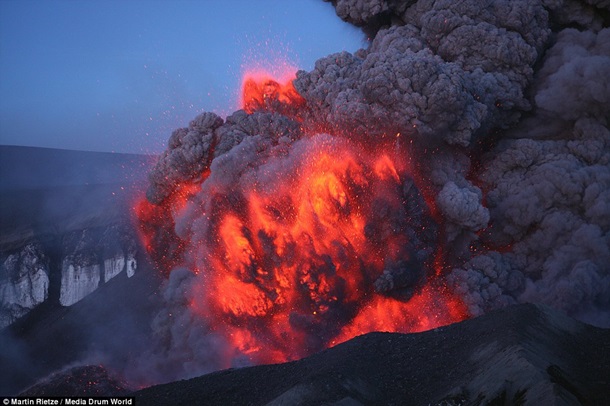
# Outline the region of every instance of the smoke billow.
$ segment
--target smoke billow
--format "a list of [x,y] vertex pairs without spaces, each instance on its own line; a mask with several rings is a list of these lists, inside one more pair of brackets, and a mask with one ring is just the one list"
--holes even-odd
[[[547,51],[543,64],[537,74],[533,97],[537,106],[536,113],[506,133],[505,138],[487,153],[481,165],[484,169],[479,177],[487,191],[487,203],[494,223],[480,239],[486,246],[497,249],[474,258],[452,273],[453,282],[465,294],[474,314],[479,314],[508,303],[521,302],[541,302],[593,322],[608,325],[610,282],[610,133],[607,126],[610,113],[608,78],[610,74],[610,28],[595,32],[566,29],[558,34],[556,43]],[[506,252],[498,252],[498,247],[510,245]]]
[[[154,357],[147,358],[168,366],[164,379],[175,379],[250,360],[267,362],[299,357],[367,329],[416,331],[461,319],[452,295],[457,295],[473,316],[517,302],[542,302],[588,321],[608,326],[610,307],[610,88],[610,38],[608,1],[451,1],[447,0],[391,1],[336,0],[332,2],[341,18],[362,28],[371,37],[368,47],[353,54],[343,52],[320,59],[311,72],[299,71],[292,83],[297,94],[283,100],[265,86],[253,105],[224,119],[206,112],[173,133],[151,176],[144,224],[146,244],[174,267],[164,292],[168,306],[156,321],[157,341]],[[408,318],[393,319],[389,328],[372,309],[383,309],[386,298]],[[408,303],[420,305],[420,314],[413,313]],[[422,321],[432,311],[437,322]],[[273,350],[263,357],[261,345]],[[360,330],[352,324],[367,321]]]
[[380,29],[368,48],[353,55],[345,53],[320,59],[311,73],[300,72],[295,83],[296,88],[314,108],[313,121],[328,123],[330,127],[346,127],[348,131],[375,136],[400,131],[419,141],[435,145],[442,141],[450,145],[468,146],[478,134],[482,135],[491,127],[506,127],[513,123],[519,112],[529,108],[530,104],[522,93],[534,74],[532,67],[550,33],[544,8],[539,4],[535,6],[527,2],[512,2],[504,8],[517,8],[518,13],[503,9],[498,2],[490,2],[497,6],[482,14],[480,2],[422,1],[407,9],[402,16],[406,24]]

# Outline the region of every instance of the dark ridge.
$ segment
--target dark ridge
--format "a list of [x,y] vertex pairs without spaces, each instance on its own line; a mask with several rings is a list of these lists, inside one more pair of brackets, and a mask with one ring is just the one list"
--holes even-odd
[[[59,186],[65,186],[126,183],[130,183],[138,179],[144,179],[155,157],[148,155],[99,152],[79,151],[34,147],[0,145],[0,191],[47,188]],[[124,167],[130,168],[127,172]]]
[[0,251],[7,252],[19,248],[29,241],[37,239],[48,241],[65,232],[95,226],[100,226],[119,220],[125,221],[131,215],[129,208],[145,179],[154,159],[150,156],[140,155],[74,151],[32,147],[0,146]]
[[550,365],[547,369],[547,373],[548,373],[552,382],[557,384],[570,393],[583,405],[593,405],[579,390],[577,386],[572,383],[559,366],[555,365]]
[[515,306],[464,322],[417,334],[372,333],[358,337],[302,360],[281,364],[227,370],[188,380],[155,386],[134,393],[138,404],[155,405],[266,405],[321,405],[371,405],[406,404],[439,405],[528,405],[553,404],[561,399],[567,404],[604,404],[610,395],[610,330],[601,329],[580,323],[558,312],[539,305],[526,304]]
[[58,396],[86,396],[90,397],[95,396],[104,396],[109,393],[111,393],[116,396],[126,395],[130,392],[125,384],[118,379],[110,375],[106,369],[102,366],[81,366],[70,368],[61,372],[56,373],[29,388],[20,395],[25,396],[39,397]]

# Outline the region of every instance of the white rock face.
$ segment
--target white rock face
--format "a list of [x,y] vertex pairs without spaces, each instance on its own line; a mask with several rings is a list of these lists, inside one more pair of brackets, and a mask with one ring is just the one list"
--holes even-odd
[[60,304],[64,306],[69,306],[79,301],[97,289],[101,278],[101,266],[98,264],[80,264],[71,257],[66,257],[62,263],[62,271],[60,295]]
[[130,278],[134,275],[137,268],[137,261],[134,255],[128,254],[126,257],[117,255],[117,256],[104,260],[104,282],[107,282],[114,277],[120,273],[124,270],[126,270],[126,275]]
[[0,328],[4,328],[26,314],[48,298],[49,272],[48,261],[44,254],[35,243],[27,245],[18,252],[10,255],[0,263]]
[[137,262],[135,258],[135,254],[134,254],[129,253],[127,257],[126,270],[127,276],[130,278],[134,275],[137,268]]
[[[125,271],[128,277],[134,276],[137,266],[137,244],[130,228],[123,225],[112,225],[107,227],[78,230],[61,236],[61,249],[53,255],[61,255],[61,268],[51,269],[48,248],[35,241],[27,244],[17,250],[6,252],[0,252],[0,329],[8,326],[40,304],[48,299],[50,280],[61,282],[59,302],[62,306],[71,306],[98,289],[101,283],[105,283]],[[51,278],[52,271],[54,275],[61,272],[61,278]]]
[[125,269],[126,260],[124,255],[116,254],[114,257],[105,259],[104,262],[104,282],[107,282]]

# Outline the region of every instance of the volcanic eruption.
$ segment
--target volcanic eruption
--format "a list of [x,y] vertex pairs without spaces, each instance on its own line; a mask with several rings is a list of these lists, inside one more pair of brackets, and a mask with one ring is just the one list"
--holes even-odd
[[607,79],[610,75],[610,30],[605,28],[608,2],[569,2],[572,12],[566,12],[563,2],[538,1],[468,0],[373,1],[334,0],[338,16],[363,28],[371,38],[368,47],[353,54],[343,52],[320,59],[311,72],[298,71],[293,79],[277,78],[258,72],[244,76],[242,109],[224,119],[213,113],[201,113],[187,127],[175,130],[151,174],[147,197],[137,205],[142,239],[161,270],[169,276],[163,295],[167,305],[154,322],[158,337],[153,354],[165,354],[162,374],[171,379],[247,362],[276,362],[299,358],[362,333],[375,330],[409,332],[434,328],[516,302],[539,301],[599,324],[610,314],[610,141]]
[[[198,190],[181,186],[166,197],[173,221],[174,240],[181,251],[180,262],[196,275],[189,293],[191,310],[209,324],[211,329],[224,335],[236,350],[258,362],[278,362],[301,357],[359,334],[378,329],[393,331],[419,331],[464,319],[466,308],[435,279],[435,270],[439,228],[413,176],[408,148],[401,146],[400,134],[374,141],[359,137],[350,138],[322,133],[307,134],[296,119],[265,112],[269,107],[297,111],[305,101],[290,87],[265,78],[263,83],[244,82],[245,107],[255,108],[251,113],[237,112],[234,117],[256,123],[254,135],[246,136],[226,153],[216,156],[202,172]],[[197,122],[218,123],[217,117],[206,113],[190,125],[196,129]],[[141,217],[148,232],[149,211],[144,207]],[[280,125],[271,132],[262,125],[275,124],[276,119]],[[279,89],[290,89],[289,96],[284,97]],[[146,242],[154,240],[154,235],[145,237]],[[154,200],[155,190],[148,194]]]

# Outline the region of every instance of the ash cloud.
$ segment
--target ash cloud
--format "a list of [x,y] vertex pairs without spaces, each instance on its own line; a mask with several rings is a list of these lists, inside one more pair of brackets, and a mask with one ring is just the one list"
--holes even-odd
[[[414,86],[404,93],[409,99],[392,98],[399,90],[401,81],[412,80],[413,75],[401,75],[396,63],[378,73],[379,97],[373,92],[357,92],[366,88],[358,68],[338,76],[355,78],[345,85],[313,93],[311,85],[299,90],[305,93],[333,95],[323,112],[333,111],[333,100],[339,100],[344,110],[351,101],[356,117],[366,123],[391,122],[405,131],[411,119],[413,137],[441,137],[445,143],[468,147],[454,150],[445,145],[423,159],[423,165],[431,169],[430,180],[438,190],[436,201],[445,221],[446,241],[451,252],[466,262],[452,271],[448,279],[466,299],[474,316],[519,301],[543,302],[583,318],[608,312],[609,249],[608,142],[610,56],[607,1],[513,1],[459,2],[437,1],[400,2],[386,1],[369,2],[347,0],[334,2],[339,17],[376,33],[368,50],[351,57],[365,59],[384,52],[407,67],[409,53],[429,54],[438,61],[437,72],[444,62],[460,68],[449,72],[460,76],[462,87],[444,96],[436,110],[425,92]],[[325,77],[315,71],[342,72],[340,62],[320,67],[303,77]],[[420,75],[429,65],[416,65]],[[422,95],[426,103],[418,104],[415,97]],[[395,116],[391,115],[403,105],[408,107]],[[378,112],[386,99],[390,107]],[[386,27],[377,26],[383,14]],[[473,157],[479,173],[473,174]],[[350,91],[349,97],[333,96]],[[485,153],[480,160],[473,153]],[[461,92],[462,98],[450,97]],[[494,142],[484,141],[492,135]]]
[[168,142],[168,146],[161,156],[149,175],[149,186],[147,192],[147,198],[151,203],[159,204],[169,197],[181,185],[201,182],[204,173],[209,170],[213,159],[228,152],[234,147],[238,145],[248,136],[259,135],[266,138],[278,140],[284,137],[295,139],[299,137],[301,132],[300,125],[291,119],[275,113],[263,112],[256,112],[252,114],[247,114],[243,111],[238,111],[224,120],[215,114],[207,112],[200,114],[185,128],[178,129],[173,132]]
[[168,142],[168,147],[161,156],[148,176],[150,185],[147,191],[147,199],[153,203],[160,203],[174,192],[175,188],[185,183],[195,181],[208,167],[213,157],[212,155],[215,143],[214,130],[223,124],[223,120],[214,113],[203,113],[190,122],[188,128],[179,128],[173,132]]
[[223,338],[212,331],[203,318],[198,315],[188,306],[188,302],[193,300],[191,287],[195,276],[192,272],[184,268],[178,268],[173,271],[161,287],[161,296],[159,300],[163,303],[163,307],[156,315],[151,324],[152,345],[147,346],[146,350],[131,359],[128,365],[124,367],[123,374],[126,379],[142,386],[190,378],[233,366],[244,366],[237,363],[233,365],[227,364],[226,360],[230,358],[231,349]]
[[[492,127],[507,127],[518,118],[519,112],[529,110],[530,104],[523,94],[533,75],[533,66],[550,34],[547,11],[539,3],[526,1],[508,2],[489,2],[489,7],[482,9],[479,1],[419,1],[400,14],[398,24],[379,30],[368,48],[353,55],[345,53],[320,59],[311,73],[300,72],[295,83],[296,88],[316,110],[312,121],[328,122],[331,127],[341,126],[354,133],[365,133],[371,136],[400,132],[433,145],[443,141],[449,145],[469,146],[477,135],[484,135]],[[342,3],[359,4],[359,9],[369,2],[337,2],[337,13]]]
[[[176,234],[206,243],[207,220],[194,218],[204,205],[204,196],[219,185],[230,190],[245,179],[272,190],[272,176],[285,170],[280,167],[256,173],[249,157],[287,154],[291,146],[317,132],[350,139],[372,148],[403,145],[420,176],[424,177],[444,228],[438,243],[443,247],[446,284],[462,296],[473,316],[517,302],[543,302],[586,321],[609,326],[610,303],[610,148],[608,84],[610,60],[607,1],[450,1],[446,0],[394,1],[337,0],[332,2],[340,18],[363,28],[372,37],[368,47],[353,54],[343,52],[320,59],[311,72],[299,71],[293,85],[305,101],[298,117],[279,114],[292,110],[272,107],[250,114],[240,111],[224,120],[208,112],[198,117],[188,127],[175,132],[152,174],[148,197],[153,204],[169,199],[179,183],[195,184],[200,190],[185,212],[176,218]],[[205,334],[206,326],[192,327],[191,309],[175,297],[188,297],[189,277],[167,286],[168,303],[178,303],[173,323],[158,323],[159,333],[172,343],[160,348],[194,352],[191,334]],[[381,291],[405,279],[390,266],[374,285]],[[210,356],[188,353],[183,359],[206,359]],[[186,265],[195,266],[190,253],[185,259]]]
[[[586,318],[597,312],[608,314],[610,287],[610,147],[608,88],[610,68],[609,28],[598,32],[567,29],[559,33],[555,45],[548,50],[536,81],[534,99],[537,105],[537,115],[525,120],[507,134],[510,138],[501,142],[487,154],[484,163],[485,170],[480,177],[488,191],[487,201],[494,223],[484,239],[490,246],[506,244],[512,248],[506,253],[493,252],[472,259],[461,268],[453,271],[451,278],[466,296],[474,314],[480,314],[511,301],[545,303],[574,315]],[[608,318],[594,321],[608,326]],[[480,295],[482,285],[486,294]]]

